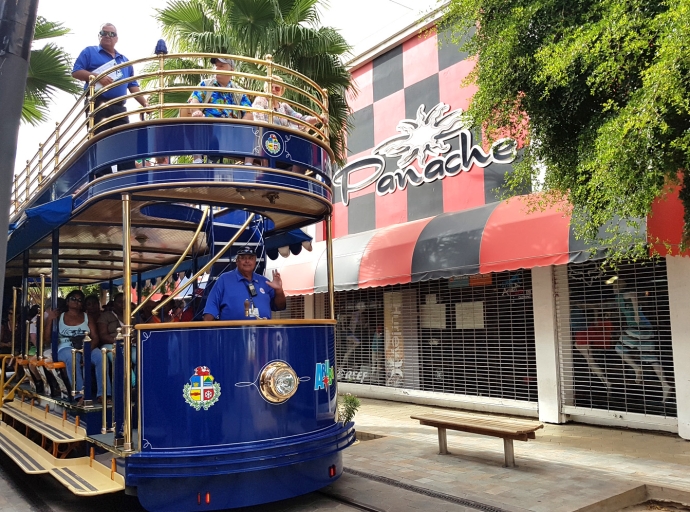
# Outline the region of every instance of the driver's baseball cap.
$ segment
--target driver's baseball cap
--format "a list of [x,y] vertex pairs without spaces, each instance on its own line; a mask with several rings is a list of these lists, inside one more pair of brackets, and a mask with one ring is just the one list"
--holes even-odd
[[248,246],[244,246],[237,251],[236,256],[245,255],[256,255],[254,250],[252,247]]
[[215,57],[210,59],[211,64],[215,64],[218,62],[231,65],[232,67],[235,64],[233,59],[227,58],[217,58]]

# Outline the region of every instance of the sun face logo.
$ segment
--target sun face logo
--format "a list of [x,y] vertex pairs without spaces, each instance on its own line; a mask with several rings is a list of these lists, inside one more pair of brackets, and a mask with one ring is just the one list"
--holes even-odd
[[272,155],[275,156],[279,155],[282,151],[283,147],[282,141],[276,133],[270,132],[265,136],[264,147],[267,152]]
[[442,155],[450,151],[451,147],[447,141],[457,136],[465,127],[461,117],[463,113],[461,109],[450,111],[450,106],[440,102],[427,113],[423,104],[419,106],[416,115],[416,119],[404,119],[399,122],[396,129],[400,134],[387,139],[374,149],[372,153],[387,157],[399,157],[398,164],[399,168],[405,168],[416,159],[422,167],[428,158]]
[[219,383],[215,382],[209,368],[205,366],[199,366],[194,371],[187,384],[183,388],[183,396],[186,402],[197,411],[202,409],[207,410],[218,401],[221,394],[221,388]]
[[334,382],[334,371],[330,364],[328,359],[323,363],[316,363],[315,380],[315,390],[325,389]]

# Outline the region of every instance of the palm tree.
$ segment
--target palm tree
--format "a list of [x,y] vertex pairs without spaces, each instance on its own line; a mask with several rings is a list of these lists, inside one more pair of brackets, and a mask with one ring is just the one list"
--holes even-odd
[[[41,47],[31,51],[25,94],[21,117],[22,121],[35,126],[47,120],[49,105],[57,91],[64,91],[74,95],[82,91],[71,76],[71,60],[69,55],[65,50],[54,43],[50,42]],[[71,31],[60,23],[49,21],[38,15],[35,28],[34,42],[64,35]]]
[[[351,75],[341,59],[351,48],[334,28],[319,26],[319,14],[317,8],[324,0],[169,0],[165,7],[157,10],[156,18],[162,24],[164,36],[169,40],[172,49],[177,52],[203,52],[235,54],[258,58],[271,54],[275,62],[301,73],[328,90],[330,144],[340,164],[346,160],[345,134],[350,127],[348,120],[350,112],[345,95],[353,90]],[[262,73],[262,69],[252,69],[251,72]]]

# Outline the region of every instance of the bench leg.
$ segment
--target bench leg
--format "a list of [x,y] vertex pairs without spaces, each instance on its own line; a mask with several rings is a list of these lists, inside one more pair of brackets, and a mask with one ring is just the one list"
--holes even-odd
[[447,449],[447,440],[446,429],[444,428],[438,427],[439,452],[441,454],[447,454],[449,453]]
[[513,439],[503,439],[504,445],[504,450],[505,462],[504,467],[516,467],[515,463],[514,454]]

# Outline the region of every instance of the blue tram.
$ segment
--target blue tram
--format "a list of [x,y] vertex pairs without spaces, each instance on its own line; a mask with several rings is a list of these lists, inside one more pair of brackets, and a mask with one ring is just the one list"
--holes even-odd
[[[354,442],[354,425],[339,422],[337,409],[330,218],[332,206],[331,171],[333,156],[328,144],[327,122],[315,125],[256,107],[241,107],[229,118],[187,117],[185,100],[204,74],[233,73],[233,93],[272,98],[270,86],[276,78],[287,85],[286,101],[297,111],[325,120],[328,111],[327,94],[307,78],[267,60],[231,57],[266,74],[208,70],[203,66],[214,54],[160,56],[133,62],[147,70],[137,77],[149,86],[137,94],[151,94],[151,106],[140,110],[143,119],[105,131],[94,120],[99,93],[92,85],[13,184],[11,216],[13,223],[8,245],[6,290],[12,290],[12,355],[4,356],[0,381],[3,391],[0,449],[28,473],[49,473],[78,495],[123,491],[137,495],[146,510],[217,510],[274,501],[317,490],[341,476],[342,450]],[[143,285],[152,278],[188,275],[194,287],[203,274],[210,278],[200,295],[207,295],[216,276],[230,265],[236,248],[251,243],[261,255],[276,245],[298,244],[305,238],[298,228],[323,220],[326,224],[330,277],[330,318],[277,320],[250,318],[240,321],[144,323],[139,313],[144,310]],[[48,286],[54,309],[60,287],[104,283],[112,287],[120,280],[126,297],[130,286],[138,290],[139,305],[124,301],[123,321],[112,349],[103,347],[103,367],[91,365],[89,338],[73,350],[72,376],[57,355],[56,333],[46,335],[40,310],[33,357],[26,310],[33,300],[43,309]],[[112,401],[96,401],[91,388],[96,371],[113,383]],[[199,68],[168,71],[167,59],[198,59]],[[80,400],[73,375],[80,370],[77,356],[83,361],[84,389]]]

